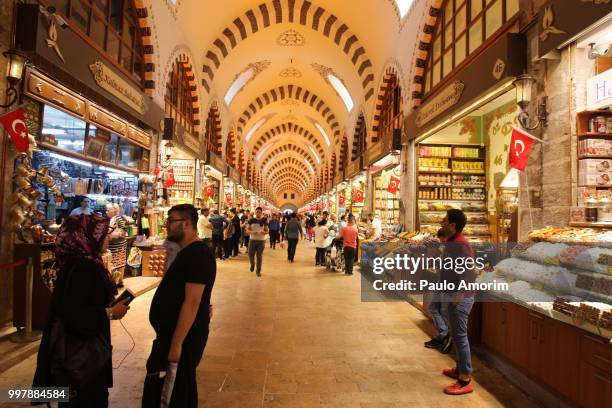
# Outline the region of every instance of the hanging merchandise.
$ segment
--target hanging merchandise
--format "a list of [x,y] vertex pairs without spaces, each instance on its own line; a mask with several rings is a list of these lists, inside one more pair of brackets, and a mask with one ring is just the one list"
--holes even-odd
[[28,136],[28,130],[25,121],[25,114],[24,110],[20,108],[6,114],[0,117],[0,121],[11,138],[18,151],[22,153],[28,151],[30,143],[30,140]]
[[226,202],[228,206],[231,206],[232,202],[232,193],[230,192],[226,192],[225,194]]
[[387,189],[388,192],[392,194],[396,194],[399,188],[400,183],[400,179],[394,176],[391,176],[389,182]]
[[525,167],[526,167],[530,152],[534,139],[532,136],[524,131],[514,128],[512,132],[511,141],[509,152],[509,166],[524,172]]
[[356,189],[355,189],[353,193],[353,202],[358,203],[363,202],[364,200],[364,193],[362,190]]

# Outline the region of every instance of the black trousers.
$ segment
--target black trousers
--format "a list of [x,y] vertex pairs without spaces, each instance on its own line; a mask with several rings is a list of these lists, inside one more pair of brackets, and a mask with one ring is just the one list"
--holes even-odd
[[233,250],[233,255],[236,256],[239,254],[239,247],[241,234],[239,232],[238,234],[234,234],[232,238]]
[[269,232],[270,240],[270,244],[271,248],[275,248],[276,243],[279,242],[280,242],[279,233],[280,232],[276,231],[270,230]]
[[325,254],[326,248],[321,248],[317,247],[315,257],[316,265],[324,265],[325,263]]
[[248,235],[244,235],[243,239],[244,247],[245,245],[248,249],[249,242],[250,240],[250,236]]
[[224,243],[223,236],[221,235],[213,235],[212,238],[213,252],[217,258],[222,259],[223,259],[224,255]]
[[288,260],[293,261],[295,256],[297,246],[298,242],[298,238],[287,238],[288,244]]
[[353,272],[353,265],[355,261],[357,250],[354,248],[348,247],[344,247],[345,269],[345,273],[350,274],[354,273]]
[[229,237],[229,238],[224,239],[224,257],[225,259],[229,258],[232,254],[233,244],[233,237]]

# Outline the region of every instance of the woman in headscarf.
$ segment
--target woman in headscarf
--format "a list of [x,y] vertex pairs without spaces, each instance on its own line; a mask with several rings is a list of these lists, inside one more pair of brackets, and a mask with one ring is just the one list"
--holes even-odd
[[[101,258],[101,254],[106,250],[109,227],[109,219],[96,215],[79,215],[66,218],[58,233],[56,241],[56,255],[60,268],[49,308],[48,317],[38,354],[36,371],[33,382],[33,387],[53,387],[66,386],[70,387],[70,402],[59,406],[74,408],[104,408],[108,406],[108,388],[112,386],[112,358],[109,351],[108,359],[101,370],[91,375],[92,380],[75,387],[66,377],[57,362],[57,351],[54,343],[57,339],[57,322],[61,322],[65,330],[66,339],[78,339],[78,341],[89,341],[94,338],[105,340],[110,348],[110,319],[122,319],[129,307],[123,302],[112,305],[117,289]],[[66,353],[66,360],[72,356],[68,355],[72,350],[67,342]]]

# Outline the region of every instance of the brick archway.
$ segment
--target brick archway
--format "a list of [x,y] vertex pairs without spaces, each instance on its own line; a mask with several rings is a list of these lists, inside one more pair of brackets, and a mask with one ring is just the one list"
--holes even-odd
[[361,113],[358,118],[355,126],[355,130],[353,138],[353,144],[351,154],[351,160],[356,160],[362,153],[366,151],[367,147],[367,129],[364,115],[365,114]]
[[228,164],[233,168],[237,168],[236,158],[236,147],[235,134],[233,130],[229,130],[226,141],[225,154],[225,158]]
[[256,155],[259,150],[268,142],[278,136],[289,133],[299,135],[316,147],[317,151],[321,157],[325,157],[325,152],[323,147],[314,134],[313,134],[306,129],[298,125],[291,122],[287,122],[277,126],[269,130],[259,138],[253,147],[252,154]]
[[152,35],[152,25],[147,6],[147,1],[143,0],[134,0],[134,5],[140,31],[140,34],[143,45],[143,54],[145,67],[144,69],[145,73],[144,84],[144,93],[152,98],[155,87],[155,82],[154,77],[155,73],[154,50],[154,39]]
[[221,122],[219,110],[216,102],[213,102],[209,110],[208,116],[206,122],[206,130],[204,140],[205,145],[206,143],[207,150],[212,152],[218,155],[221,155],[222,147],[222,135]]

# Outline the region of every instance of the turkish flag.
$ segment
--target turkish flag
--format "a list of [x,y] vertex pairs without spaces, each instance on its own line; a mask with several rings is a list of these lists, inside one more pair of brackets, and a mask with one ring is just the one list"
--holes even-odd
[[526,166],[532,145],[534,140],[533,137],[526,132],[516,128],[514,128],[512,133],[509,154],[509,166],[515,168],[523,172]]
[[174,186],[176,181],[175,181],[173,168],[170,167],[167,171],[168,171],[168,176],[165,182],[165,187],[168,188]]
[[228,192],[226,194],[225,192],[226,203],[229,205],[233,204],[232,203],[232,193]]
[[344,205],[345,201],[345,197],[344,196],[340,196],[338,200],[339,204],[340,205]]
[[396,177],[392,176],[391,175],[390,180],[388,186],[387,191],[392,194],[396,194],[399,188],[400,183],[400,179]]
[[28,151],[29,147],[28,130],[25,121],[25,113],[23,109],[18,109],[8,113],[0,117],[0,121],[11,138],[16,147],[19,152],[24,152]]
[[210,184],[205,187],[205,195],[209,198],[214,196],[214,188],[212,184]]
[[243,197],[241,196],[239,196],[238,199],[238,203],[241,207],[243,205],[244,201]]
[[363,202],[364,198],[364,192],[360,190],[355,190],[353,194],[353,202],[357,203],[362,202]]

